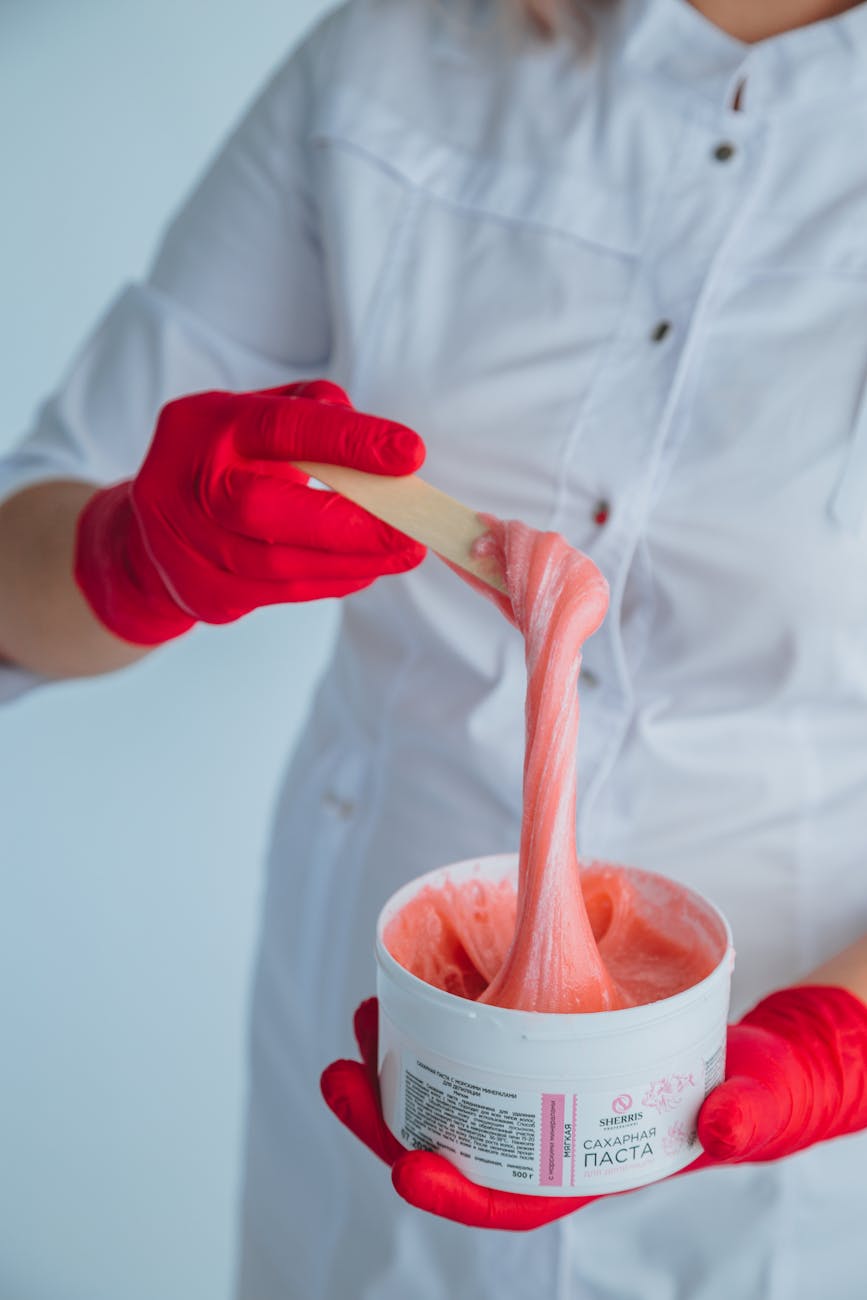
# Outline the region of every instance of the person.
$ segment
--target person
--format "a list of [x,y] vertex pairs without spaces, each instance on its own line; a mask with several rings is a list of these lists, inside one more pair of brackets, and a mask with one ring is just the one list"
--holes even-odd
[[[349,1053],[352,1008],[373,991],[373,927],[382,902],[399,884],[446,862],[515,848],[519,831],[524,671],[520,637],[437,559],[306,481],[291,462],[319,457],[392,474],[416,470],[475,508],[559,531],[596,561],[611,583],[611,610],[583,659],[578,824],[580,854],[657,869],[713,897],[736,934],[735,1019],[769,992],[810,979],[846,997],[854,1023],[867,995],[867,877],[863,826],[867,778],[867,395],[867,156],[867,6],[830,0],[597,0],[565,0],[556,22],[522,20],[503,0],[354,0],[324,19],[269,83],[168,230],[147,280],[122,292],[23,442],[0,465],[0,638],[8,675],[70,676],[115,670],[200,621],[225,622],[267,602],[342,596],[340,636],[282,790],[270,859],[252,1011],[250,1100],[238,1289],[240,1300],[568,1297],[572,1300],[797,1300],[862,1294],[865,1133],[812,1142],[800,1155],[702,1170],[590,1205],[532,1233],[473,1230],[406,1205],[372,1155],[334,1120],[317,1092],[322,1066]],[[834,1080],[850,1126],[859,1128],[865,1057],[850,1053]],[[799,1056],[841,1044],[827,1016]]]

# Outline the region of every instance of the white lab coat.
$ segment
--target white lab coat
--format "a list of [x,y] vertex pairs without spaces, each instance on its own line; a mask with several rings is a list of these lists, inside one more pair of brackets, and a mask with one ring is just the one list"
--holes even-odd
[[[748,49],[713,28],[683,0],[623,0],[600,11],[593,49],[520,37],[498,18],[496,0],[355,0],[322,25],[274,78],[168,232],[149,279],[122,294],[19,449],[0,465],[0,494],[58,475],[108,481],[135,472],[162,401],[213,385],[247,389],[325,373],[346,386],[358,406],[408,422],[427,439],[427,478],[480,508],[561,532],[594,557],[611,582],[611,613],[584,657],[578,823],[581,852],[666,872],[708,893],[727,911],[737,940],[736,1011],[867,931],[867,141],[867,7]],[[464,1230],[410,1210],[393,1195],[385,1170],[336,1123],[319,1099],[317,1076],[328,1059],[351,1052],[351,1009],[374,988],[372,938],[379,905],[399,883],[448,860],[512,849],[518,844],[524,675],[520,637],[432,556],[418,572],[384,581],[344,602],[339,641],[285,783],[274,834],[252,1015],[252,1077],[239,1300],[537,1300],[810,1300],[864,1295],[867,1138],[848,1138],[774,1165],[712,1171],[595,1204],[564,1223],[526,1236]]]

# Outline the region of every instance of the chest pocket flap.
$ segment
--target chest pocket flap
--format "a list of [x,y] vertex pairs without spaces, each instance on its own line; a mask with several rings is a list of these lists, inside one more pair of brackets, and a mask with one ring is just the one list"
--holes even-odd
[[600,183],[598,160],[592,156],[597,147],[590,124],[576,124],[576,135],[558,165],[535,164],[500,156],[507,148],[499,134],[482,148],[464,148],[436,132],[436,125],[423,126],[404,118],[389,107],[346,87],[335,93],[320,107],[313,131],[313,145],[341,149],[366,158],[373,165],[433,199],[477,215],[554,233],[625,255],[635,254],[640,246],[646,203],[637,202],[635,194],[620,193],[617,184]]

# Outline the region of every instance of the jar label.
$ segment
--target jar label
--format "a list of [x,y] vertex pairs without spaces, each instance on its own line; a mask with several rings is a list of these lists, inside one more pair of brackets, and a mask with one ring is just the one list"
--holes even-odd
[[665,1066],[639,1077],[593,1080],[590,1088],[572,1081],[546,1083],[546,1091],[527,1089],[526,1080],[517,1081],[455,1065],[424,1051],[401,1050],[392,1056],[393,1065],[383,1073],[383,1096],[387,1124],[406,1148],[438,1151],[448,1157],[469,1179],[482,1185],[532,1193],[595,1195],[658,1180],[686,1166],[701,1153],[694,1126],[704,1096],[724,1077],[724,1045],[717,1036],[704,1048],[665,1062]]

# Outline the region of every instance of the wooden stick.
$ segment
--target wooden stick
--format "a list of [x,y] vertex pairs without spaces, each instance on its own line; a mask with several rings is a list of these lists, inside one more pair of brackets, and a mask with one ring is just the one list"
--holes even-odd
[[397,477],[371,474],[340,465],[308,462],[295,462],[298,468],[369,512],[500,591],[506,591],[503,575],[493,557],[477,557],[471,553],[473,545],[487,530],[485,523],[470,507],[434,487],[416,475]]

